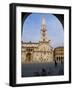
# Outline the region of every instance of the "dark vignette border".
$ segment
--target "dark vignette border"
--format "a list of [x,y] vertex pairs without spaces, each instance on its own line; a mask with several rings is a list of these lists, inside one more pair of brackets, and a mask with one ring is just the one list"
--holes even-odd
[[[53,14],[52,12],[52,16],[53,15],[59,20],[63,27],[64,29],[64,14]],[[21,18],[22,24],[22,28],[23,26],[23,24],[26,19],[27,19],[30,14],[34,14],[32,13],[22,12],[21,14],[22,20]],[[42,14],[42,13],[41,12],[41,14]],[[48,12],[48,14],[49,14],[49,13]]]

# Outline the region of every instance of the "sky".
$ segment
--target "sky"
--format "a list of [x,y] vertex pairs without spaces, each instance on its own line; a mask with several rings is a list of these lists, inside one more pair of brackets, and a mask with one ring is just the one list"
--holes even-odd
[[40,41],[41,35],[40,30],[41,32],[42,20],[43,15],[45,18],[46,23],[47,35],[48,39],[52,41],[50,41],[51,46],[55,48],[55,47],[60,46],[64,46],[64,32],[63,27],[61,23],[56,16],[53,15],[48,13],[47,14],[45,13],[33,13],[29,15],[23,23],[23,27],[22,30],[23,28],[22,32],[23,30],[22,35],[22,41],[27,42],[31,41],[32,42],[36,42]]

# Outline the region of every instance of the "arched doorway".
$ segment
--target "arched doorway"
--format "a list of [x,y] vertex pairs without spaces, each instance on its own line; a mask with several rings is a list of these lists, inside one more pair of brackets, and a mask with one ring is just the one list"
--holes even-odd
[[27,53],[26,56],[26,62],[30,62],[31,60],[31,53]]

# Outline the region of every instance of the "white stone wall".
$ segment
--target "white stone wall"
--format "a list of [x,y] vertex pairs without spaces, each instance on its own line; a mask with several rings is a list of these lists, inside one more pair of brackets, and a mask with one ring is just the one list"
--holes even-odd
[[26,53],[22,52],[21,55],[21,63],[25,63],[26,57]]

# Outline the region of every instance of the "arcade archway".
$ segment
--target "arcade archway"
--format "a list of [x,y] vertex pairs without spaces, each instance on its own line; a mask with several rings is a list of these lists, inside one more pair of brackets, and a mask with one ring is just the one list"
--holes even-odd
[[26,62],[31,62],[31,53],[27,53],[26,56]]

